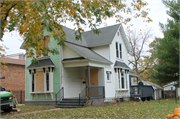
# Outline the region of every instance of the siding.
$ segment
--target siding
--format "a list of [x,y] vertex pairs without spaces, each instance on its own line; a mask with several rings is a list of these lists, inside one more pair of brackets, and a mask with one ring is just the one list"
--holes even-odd
[[64,59],[68,58],[72,58],[81,57],[81,56],[66,46],[64,44],[63,49],[63,57]]

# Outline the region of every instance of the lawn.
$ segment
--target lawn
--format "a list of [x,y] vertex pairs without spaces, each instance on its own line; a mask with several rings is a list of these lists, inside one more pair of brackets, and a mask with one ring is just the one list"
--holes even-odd
[[[151,101],[152,102],[135,102],[114,104],[98,106],[93,106],[81,108],[71,109],[64,109],[49,111],[44,112],[44,111],[36,113],[21,115],[16,115],[16,113],[15,113],[12,115],[5,115],[1,117],[4,118],[29,118],[165,118],[168,114],[172,114],[174,113],[174,109],[180,104],[172,103],[159,103]],[[22,108],[34,108],[31,106],[27,105]],[[44,106],[39,110],[44,110],[46,106]],[[51,109],[54,107],[48,107],[46,109]],[[35,109],[35,107],[39,108],[39,106],[34,106]],[[21,112],[22,113],[26,112],[27,110],[25,111],[20,109],[25,112]]]
[[17,106],[18,109],[20,109],[20,112],[16,112],[4,113],[5,112],[1,111],[1,117],[14,116],[15,114],[19,114],[24,113],[37,111],[46,110],[53,109],[56,107],[52,105],[24,105],[22,106]]

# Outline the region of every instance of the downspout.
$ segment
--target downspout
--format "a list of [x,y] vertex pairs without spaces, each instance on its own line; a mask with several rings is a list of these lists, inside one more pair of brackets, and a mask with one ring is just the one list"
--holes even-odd
[[86,66],[88,67],[88,96],[90,96],[90,87],[89,89],[90,85],[90,66]]

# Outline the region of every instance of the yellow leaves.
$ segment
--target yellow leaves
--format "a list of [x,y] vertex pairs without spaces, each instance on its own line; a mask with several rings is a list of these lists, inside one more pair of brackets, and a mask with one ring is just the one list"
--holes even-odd
[[144,17],[145,18],[148,14],[149,13],[143,10],[141,13],[141,17]]
[[31,58],[34,54],[32,48],[29,53],[29,55]]

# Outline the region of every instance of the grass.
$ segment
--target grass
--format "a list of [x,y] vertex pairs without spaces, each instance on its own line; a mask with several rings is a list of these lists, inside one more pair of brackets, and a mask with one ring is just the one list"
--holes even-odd
[[[180,104],[170,103],[159,103],[151,101],[149,102],[135,102],[114,104],[98,106],[93,106],[81,108],[71,109],[66,109],[56,110],[45,112],[41,112],[29,114],[19,115],[4,115],[2,118],[27,118],[165,118],[168,114],[172,114],[174,113],[174,109]],[[51,108],[52,109],[51,107],[41,106],[34,106],[34,108],[45,109]],[[33,106],[27,105],[22,108],[33,108]],[[20,113],[23,113],[27,111],[28,110],[23,110],[25,111]]]
[[1,117],[11,116],[12,114],[12,116],[16,114],[18,114],[30,112],[38,111],[45,110],[53,109],[56,107],[53,105],[23,105],[21,106],[17,106],[18,109],[20,109],[20,112],[13,112],[13,111],[9,113],[3,113],[5,112],[1,111]]

